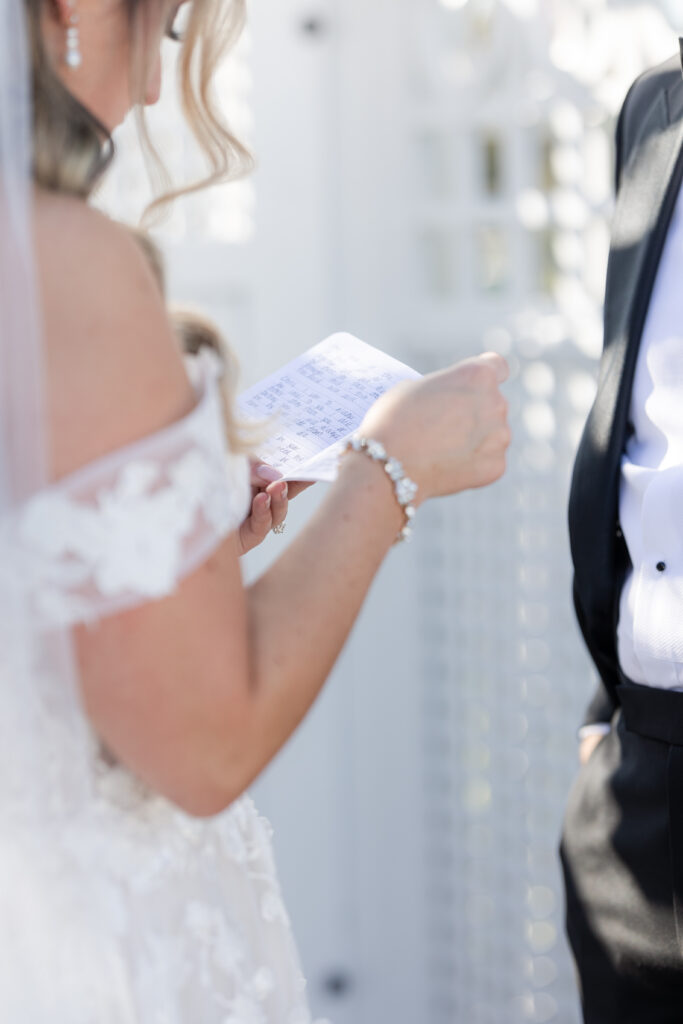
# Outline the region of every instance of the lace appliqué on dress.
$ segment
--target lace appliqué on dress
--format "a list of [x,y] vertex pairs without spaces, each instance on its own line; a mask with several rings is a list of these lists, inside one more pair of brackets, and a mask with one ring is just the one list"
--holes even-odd
[[18,519],[9,526],[7,571],[12,571],[22,586],[31,588],[30,598],[37,617],[48,626],[68,626],[97,619],[170,594],[182,578],[200,565],[228,533],[238,528],[248,512],[250,494],[247,458],[229,454],[217,381],[218,368],[211,353],[202,353],[197,359],[200,399],[191,414],[156,434],[101,459],[38,494],[24,506]]

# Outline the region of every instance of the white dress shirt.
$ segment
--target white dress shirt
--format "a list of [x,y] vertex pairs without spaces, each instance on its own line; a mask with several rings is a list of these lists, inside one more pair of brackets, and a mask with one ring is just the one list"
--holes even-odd
[[669,229],[648,313],[636,368],[629,419],[633,431],[626,444],[622,464],[620,499],[620,521],[633,566],[622,590],[618,631],[618,655],[624,674],[635,682],[659,688],[683,689],[683,189]]

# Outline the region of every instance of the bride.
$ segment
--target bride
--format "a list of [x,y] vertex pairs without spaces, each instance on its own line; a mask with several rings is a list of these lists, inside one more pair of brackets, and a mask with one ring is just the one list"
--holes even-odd
[[[0,814],[0,994],[3,1020],[26,1024],[306,1024],[310,1019],[300,970],[272,859],[269,830],[245,792],[307,714],[344,643],[378,568],[420,502],[493,482],[503,473],[509,436],[500,385],[508,372],[502,359],[489,354],[401,386],[373,406],[326,499],[307,528],[256,583],[243,586],[239,552],[287,513],[283,484],[262,482],[251,493],[248,457],[227,446],[216,360],[200,355],[184,362],[151,265],[131,233],[87,204],[112,155],[110,133],[132,107],[156,102],[161,86],[160,42],[177,25],[178,0],[0,0]],[[211,98],[210,75],[243,21],[244,0],[193,0],[180,44],[183,107],[218,181],[241,169],[246,153],[218,120]]]

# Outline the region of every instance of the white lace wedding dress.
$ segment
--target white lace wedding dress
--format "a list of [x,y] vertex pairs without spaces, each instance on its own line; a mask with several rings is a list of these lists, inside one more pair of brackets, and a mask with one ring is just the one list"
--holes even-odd
[[[42,626],[41,659],[21,641],[21,619],[0,621],[0,672],[17,680],[30,676],[39,683],[28,720],[17,721],[6,707],[0,727],[0,1016],[10,1024],[216,1024],[307,1024],[310,1020],[298,961],[273,862],[269,827],[246,795],[213,820],[195,820],[149,790],[103,752],[80,710],[68,720],[54,710],[59,698],[58,659],[50,648],[50,630],[85,623],[169,594],[243,519],[249,506],[248,462],[227,452],[214,357],[204,353],[192,363],[199,404],[185,419],[131,447],[112,454],[32,498],[0,532],[0,581]],[[27,757],[40,757],[45,770],[35,802],[27,791]]]

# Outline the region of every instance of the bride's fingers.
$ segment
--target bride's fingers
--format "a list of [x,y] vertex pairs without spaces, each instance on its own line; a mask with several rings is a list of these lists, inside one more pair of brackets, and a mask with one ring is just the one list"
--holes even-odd
[[288,510],[288,501],[289,491],[287,482],[278,482],[270,485],[265,493],[271,497],[271,504],[272,527],[279,526],[286,521]]
[[285,522],[288,510],[288,485],[284,482],[270,484],[266,491],[262,491],[255,496],[252,502],[251,513],[240,528],[240,539],[241,555],[245,554],[263,542],[271,530]]
[[268,485],[281,479],[282,473],[270,466],[257,460],[250,460],[251,480],[252,487],[260,489],[266,489]]
[[261,492],[253,499],[251,513],[240,528],[241,553],[244,554],[262,543],[272,528],[273,522],[271,507],[272,500],[269,494]]
[[477,361],[481,364],[486,364],[492,368],[496,376],[496,380],[498,384],[502,384],[508,379],[510,371],[508,363],[503,357],[496,353],[492,352],[487,352],[477,357]]

